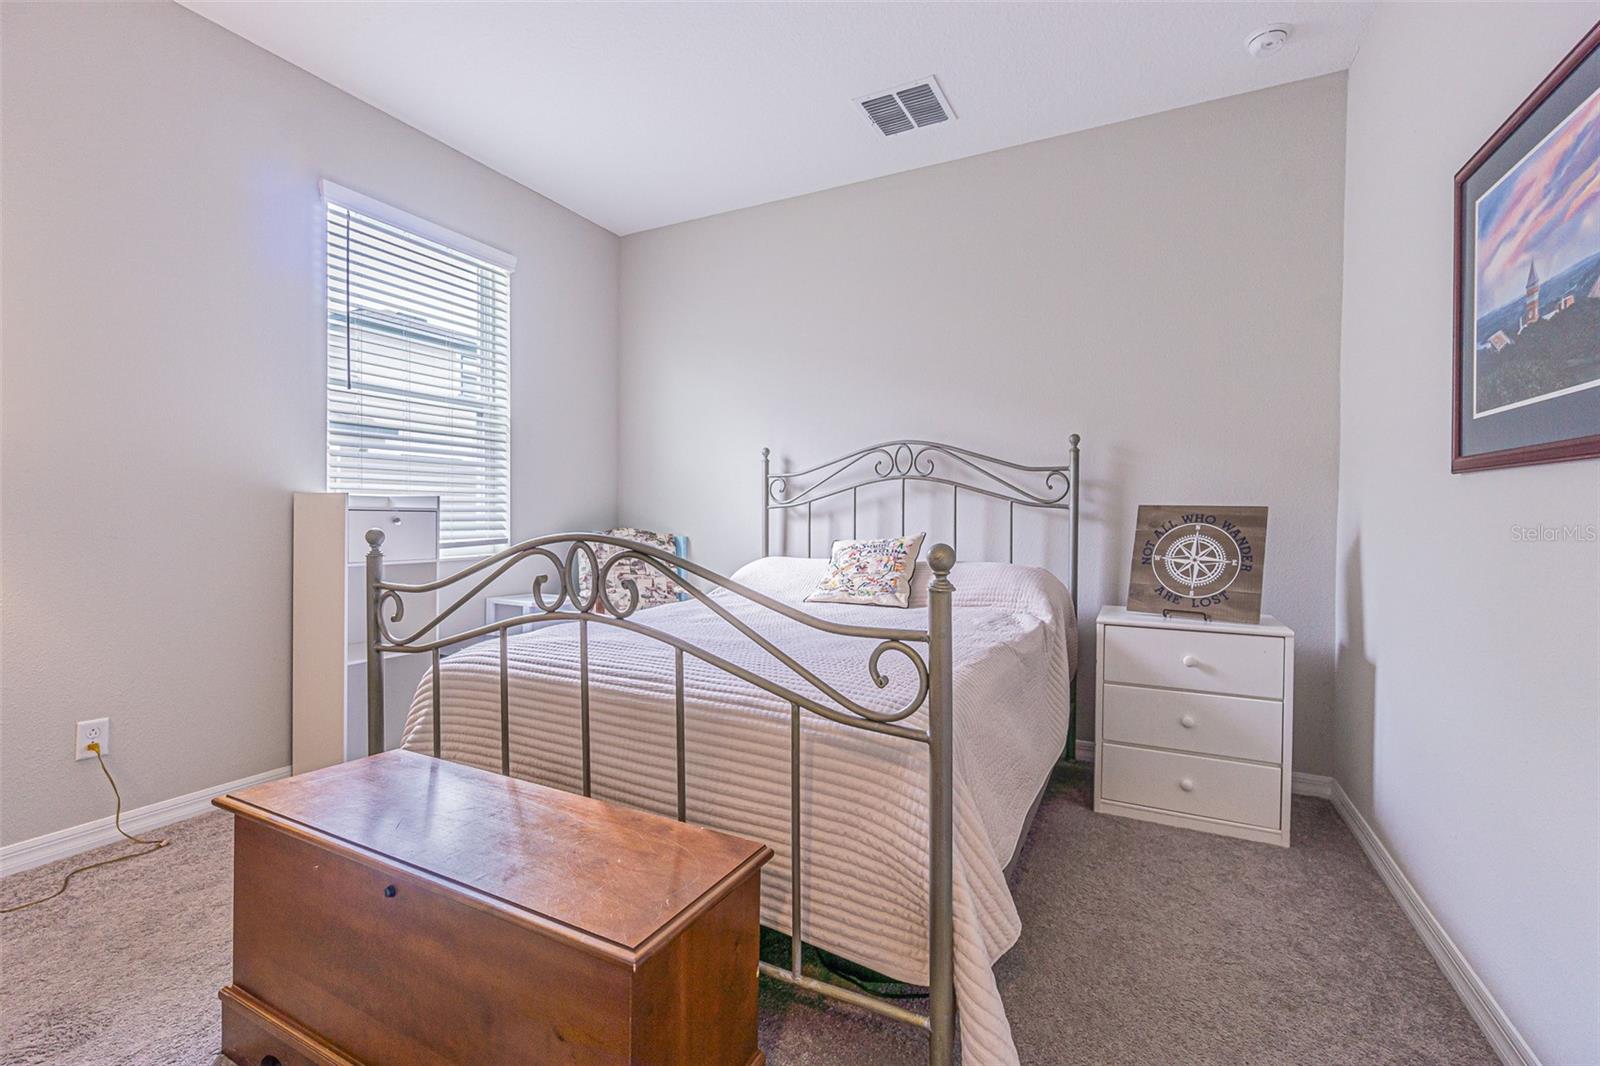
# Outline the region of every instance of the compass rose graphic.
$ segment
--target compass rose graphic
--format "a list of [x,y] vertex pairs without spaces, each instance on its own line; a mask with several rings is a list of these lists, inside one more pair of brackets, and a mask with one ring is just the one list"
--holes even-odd
[[1216,526],[1205,523],[1188,523],[1170,530],[1159,539],[1154,552],[1155,574],[1160,584],[1170,592],[1193,599],[1217,594],[1227,589],[1240,574],[1239,552],[1231,536]]

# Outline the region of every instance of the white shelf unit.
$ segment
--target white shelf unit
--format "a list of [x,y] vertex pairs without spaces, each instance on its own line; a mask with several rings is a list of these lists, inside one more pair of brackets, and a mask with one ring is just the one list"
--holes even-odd
[[1292,770],[1294,632],[1268,615],[1254,626],[1138,613],[1107,605],[1097,618],[1098,697],[1096,707],[1094,810],[1289,847]]
[[[542,611],[532,593],[494,595],[486,598],[484,624],[491,625],[507,619],[533,614],[538,614]],[[561,622],[533,621],[507,630],[509,636],[527,633]],[[554,598],[546,594],[547,603]],[[492,635],[483,639],[494,639]]]
[[[365,568],[367,529],[384,529],[385,578],[407,583],[432,582],[439,574],[437,496],[374,496],[326,492],[294,494],[293,506],[292,707],[291,770],[297,774],[367,755]],[[426,655],[385,657],[385,748],[397,747],[411,697],[426,668]],[[406,598],[406,617],[426,619],[437,612],[436,593]]]

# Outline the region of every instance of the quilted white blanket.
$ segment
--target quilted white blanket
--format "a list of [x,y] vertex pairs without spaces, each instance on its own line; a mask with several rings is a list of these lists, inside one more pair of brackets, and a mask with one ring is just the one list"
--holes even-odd
[[[977,1065],[1016,1063],[1017,1056],[991,967],[1020,934],[1020,919],[1001,870],[1017,843],[1027,812],[1065,741],[1077,630],[1067,589],[1047,570],[973,561],[954,568],[955,981],[964,1061]],[[928,779],[926,746],[845,726],[802,712],[802,923],[804,940],[905,982],[927,982]],[[789,932],[789,704],[690,656],[684,657],[688,819],[768,843],[777,853],[762,879],[762,924]],[[588,627],[593,795],[670,815],[677,809],[672,648],[637,634],[594,623]],[[512,774],[576,792],[580,788],[578,626],[559,623],[508,640]],[[874,710],[902,707],[916,689],[912,669],[891,652],[879,664],[891,683],[880,691],[867,674],[870,640],[825,634],[721,591],[718,602],[845,695]],[[493,770],[500,766],[498,642],[491,640],[447,657],[441,666],[442,756]],[[701,604],[691,601],[657,607],[632,617],[800,691],[810,687]],[[825,560],[766,558],[740,569],[734,580],[797,606],[821,577]],[[925,629],[929,572],[918,566],[910,609],[828,604],[803,605],[816,617],[873,627]],[[431,680],[425,677],[405,725],[405,747],[431,751]],[[922,726],[920,709],[906,724]]]

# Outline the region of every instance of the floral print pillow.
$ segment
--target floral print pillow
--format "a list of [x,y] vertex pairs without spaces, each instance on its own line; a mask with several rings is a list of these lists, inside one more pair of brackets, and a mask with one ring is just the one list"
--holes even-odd
[[911,577],[926,534],[920,533],[914,536],[865,540],[841,540],[834,543],[831,553],[829,570],[816,589],[806,598],[806,602],[852,603],[906,608],[909,602]]
[[[597,609],[608,613],[607,603],[615,604],[620,610],[629,603],[629,595],[621,582],[630,579],[636,582],[640,600],[640,609],[677,601],[685,597],[677,584],[653,565],[635,558],[623,560],[611,569],[605,595],[597,604]],[[664,550],[680,556],[684,555],[684,539],[679,536],[629,527],[621,527],[605,531],[605,535],[632,541]],[[597,562],[602,569],[609,560],[623,552],[622,548],[610,545],[596,545]],[[581,603],[588,596],[591,579],[586,567],[579,576],[578,598]]]

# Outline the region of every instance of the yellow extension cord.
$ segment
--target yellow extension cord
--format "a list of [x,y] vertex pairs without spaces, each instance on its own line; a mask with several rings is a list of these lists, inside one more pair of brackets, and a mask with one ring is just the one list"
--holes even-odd
[[98,743],[93,741],[85,747],[94,753],[100,767],[111,787],[116,801],[114,824],[117,832],[129,841],[148,846],[144,850],[80,866],[69,872],[55,891],[45,896],[20,904],[0,909],[0,914],[9,914],[39,905],[63,894],[73,878],[80,873],[147,855],[167,846],[169,841],[165,839],[155,840],[136,837],[123,830],[120,824],[122,802],[118,788],[105,762]]

